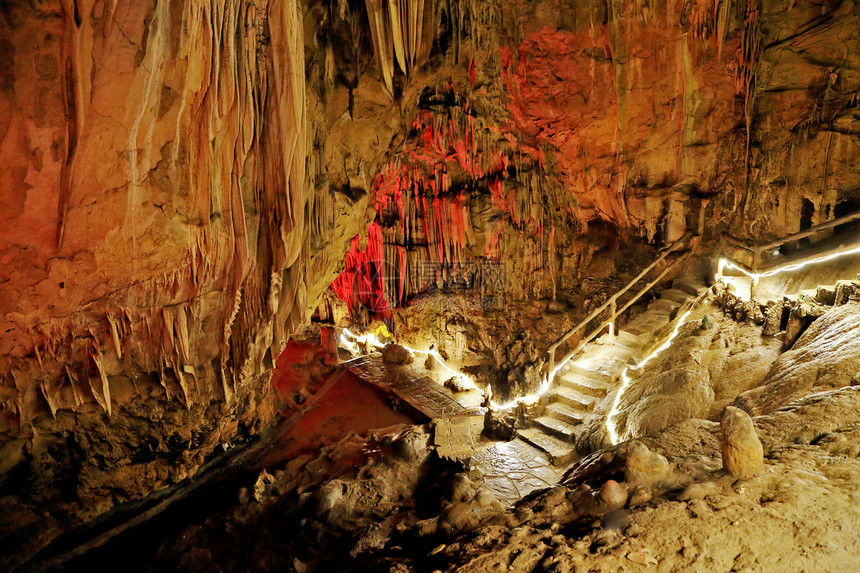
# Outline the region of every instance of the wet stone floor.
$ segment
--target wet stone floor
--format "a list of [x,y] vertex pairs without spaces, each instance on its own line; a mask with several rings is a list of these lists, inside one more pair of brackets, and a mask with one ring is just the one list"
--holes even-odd
[[520,439],[515,439],[509,442],[493,442],[483,447],[478,447],[471,456],[470,469],[475,470],[483,476],[484,484],[502,504],[512,505],[533,491],[552,486],[559,482],[566,469],[565,467],[554,467],[542,452]]

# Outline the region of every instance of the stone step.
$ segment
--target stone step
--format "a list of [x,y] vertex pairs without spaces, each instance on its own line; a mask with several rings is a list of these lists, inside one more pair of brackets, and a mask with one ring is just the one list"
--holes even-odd
[[[579,423],[584,419],[588,412],[578,409],[576,409],[560,402],[553,402],[547,406],[545,414],[549,417],[555,418],[570,424],[575,424]],[[581,403],[579,406],[582,407]]]
[[638,353],[643,345],[637,337],[625,331],[618,331],[613,345],[619,347],[619,352],[625,349],[632,355]]
[[649,312],[642,315],[624,327],[625,330],[636,335],[649,334],[653,336],[655,333],[668,324],[670,320],[667,314]]
[[539,429],[564,441],[571,442],[576,430],[575,425],[550,416],[541,416],[532,420],[532,424]]
[[590,395],[598,398],[604,396],[607,391],[613,386],[609,381],[600,381],[588,378],[569,375],[565,375],[560,378],[560,382],[566,387],[574,389],[582,393]]
[[648,310],[649,312],[662,314],[669,316],[680,307],[680,303],[675,302],[671,300],[661,298],[654,301],[649,305]]
[[598,348],[586,348],[584,352],[574,361],[572,361],[571,369],[573,369],[573,364],[578,365],[590,372],[595,372],[598,376],[611,377],[617,372],[619,366],[625,364],[634,356],[640,352],[620,346],[612,345],[606,345]]
[[579,386],[568,386],[565,380],[561,379],[551,395],[554,399],[572,408],[579,409],[586,411],[590,409],[598,397],[587,394],[581,391]]
[[600,371],[586,368],[577,364],[572,364],[563,377],[573,382],[592,388],[607,388],[611,386],[613,372],[609,369],[608,364],[605,371],[602,366]]
[[675,302],[679,304],[685,304],[690,297],[690,295],[678,289],[673,288],[663,291],[661,294],[661,299],[669,300]]
[[629,331],[625,328],[619,331],[616,338],[616,342],[632,349],[639,351],[647,345],[653,338],[653,334],[649,332],[638,334]]
[[536,428],[517,429],[518,436],[524,441],[546,454],[554,465],[559,466],[567,465],[575,459],[576,453],[572,445],[546,433]]
[[618,343],[617,340],[610,345],[605,345],[603,351],[604,355],[608,355],[614,359],[625,361],[631,357],[638,353],[639,348],[632,348],[626,345]]

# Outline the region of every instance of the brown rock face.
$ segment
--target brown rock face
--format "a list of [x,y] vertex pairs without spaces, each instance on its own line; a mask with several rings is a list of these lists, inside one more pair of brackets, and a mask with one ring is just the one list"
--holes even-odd
[[217,444],[253,431],[273,414],[268,384],[269,371],[291,331],[305,320],[334,276],[347,240],[357,233],[364,205],[307,183],[309,120],[304,75],[304,39],[296,2],[102,1],[58,3],[4,3],[0,10],[0,370],[0,442],[6,463],[1,478],[4,488],[50,501],[58,511],[89,515],[187,476]]
[[721,450],[724,469],[732,476],[740,478],[751,477],[760,472],[763,462],[763,449],[755,430],[754,423],[748,414],[739,408],[727,406],[721,420]]

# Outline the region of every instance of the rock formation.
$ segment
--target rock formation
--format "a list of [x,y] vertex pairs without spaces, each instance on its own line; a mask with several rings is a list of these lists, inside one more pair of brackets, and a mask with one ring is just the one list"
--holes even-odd
[[727,406],[721,420],[721,438],[720,442],[723,465],[726,471],[734,477],[743,478],[751,477],[760,472],[763,462],[763,452],[761,443],[756,433],[754,423],[748,414],[738,408]]
[[349,240],[363,225],[364,200],[314,186],[311,175],[309,102],[306,94],[304,39],[299,7],[294,2],[188,2],[98,2],[5,3],[0,9],[0,43],[3,47],[0,117],[0,186],[0,301],[0,398],[4,489],[53,503],[57,517],[70,513],[87,516],[186,477],[219,444],[258,430],[274,414],[268,384],[271,368],[291,332],[308,318],[335,274]]

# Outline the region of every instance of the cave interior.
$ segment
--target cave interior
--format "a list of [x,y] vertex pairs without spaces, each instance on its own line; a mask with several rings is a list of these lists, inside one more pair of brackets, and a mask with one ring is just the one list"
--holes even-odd
[[846,0],[0,0],[0,540],[0,571],[250,571],[336,572],[860,571],[860,4]]

